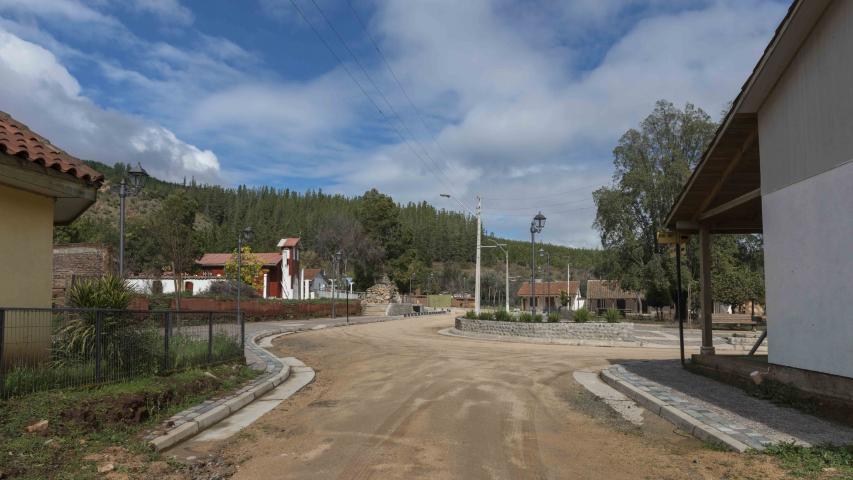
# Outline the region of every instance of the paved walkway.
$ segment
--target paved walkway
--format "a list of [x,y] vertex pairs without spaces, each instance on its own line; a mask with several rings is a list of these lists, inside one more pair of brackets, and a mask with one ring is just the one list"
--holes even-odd
[[753,448],[761,450],[767,445],[785,442],[792,442],[803,445],[814,445],[828,443],[843,445],[853,444],[853,429],[751,396],[742,390],[690,372],[682,368],[678,360],[656,360],[641,362],[627,362],[607,368],[609,373],[688,415],[714,428],[723,432]]

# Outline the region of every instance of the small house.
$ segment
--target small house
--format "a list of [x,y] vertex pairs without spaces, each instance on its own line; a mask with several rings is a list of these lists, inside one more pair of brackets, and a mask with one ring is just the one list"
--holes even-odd
[[587,280],[587,285],[586,302],[589,309],[594,312],[601,314],[609,309],[616,309],[620,311],[624,314],[637,313],[645,313],[647,310],[643,303],[644,296],[639,292],[621,289],[618,281],[610,280]]

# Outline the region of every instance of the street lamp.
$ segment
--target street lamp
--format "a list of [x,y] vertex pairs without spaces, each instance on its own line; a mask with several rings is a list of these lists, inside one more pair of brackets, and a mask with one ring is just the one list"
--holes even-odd
[[509,311],[509,283],[510,281],[508,264],[509,266],[509,257],[508,253],[507,244],[500,244],[493,241],[495,240],[490,240],[494,245],[486,245],[481,248],[499,248],[505,255],[505,277],[506,281],[505,290],[505,308],[508,313]]
[[[550,283],[551,279],[550,262],[550,252],[546,252],[543,248],[540,247],[539,253],[541,257],[546,258],[546,297],[545,295],[547,311],[549,312],[551,311],[550,298]],[[544,307],[542,311],[545,311]]]
[[440,196],[446,198],[455,200],[461,207],[474,215],[477,220],[477,240],[475,282],[475,313],[480,314],[480,293],[481,289],[480,284],[481,258],[481,199],[479,195],[476,197],[477,201],[476,212],[472,212],[469,208],[458,200],[454,198],[449,194],[442,193]]
[[339,250],[332,255],[333,270],[334,272],[332,282],[332,318],[336,318],[336,303],[337,289],[338,285],[336,285],[339,281],[339,272],[342,255],[342,252]]
[[237,243],[238,247],[237,254],[237,302],[236,300],[237,316],[238,322],[240,326],[241,336],[241,345],[245,352],[245,324],[242,317],[241,310],[241,299],[242,281],[241,272],[242,254],[243,242],[251,242],[253,235],[253,231],[251,227],[246,227],[243,231],[238,234],[238,239]]
[[532,252],[531,261],[531,310],[533,315],[536,314],[535,291],[535,283],[536,253],[535,234],[540,233],[544,228],[546,218],[540,210],[532,220],[530,227]]
[[119,277],[124,279],[124,260],[125,238],[125,200],[128,195],[135,195],[139,193],[144,186],[146,180],[149,176],[139,162],[136,167],[131,166],[127,173],[127,177],[123,178],[119,185],[120,209],[119,228],[120,232],[119,243]]

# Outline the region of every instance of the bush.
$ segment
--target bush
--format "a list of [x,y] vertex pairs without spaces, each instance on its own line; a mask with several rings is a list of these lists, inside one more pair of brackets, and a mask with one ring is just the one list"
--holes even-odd
[[494,320],[499,321],[514,321],[513,317],[510,313],[505,310],[499,310],[495,312],[494,316]]
[[84,279],[77,282],[68,291],[68,303],[70,307],[85,308],[94,308],[123,310],[127,308],[135,292],[133,288],[122,279],[111,274],[100,278]]
[[518,317],[518,321],[521,322],[525,322],[525,323],[533,321],[533,315],[529,312],[521,312]]
[[[207,291],[199,292],[200,296],[207,296],[226,299],[236,298],[238,282],[230,280],[212,281]],[[243,282],[239,282],[241,298],[259,298],[260,296],[254,287]]]
[[470,310],[465,313],[464,318],[469,319],[476,319],[479,317],[478,316],[474,310]]
[[587,323],[590,319],[590,311],[584,307],[573,312],[573,320],[578,323]]
[[549,312],[547,315],[547,321],[550,323],[558,323],[560,320],[560,316],[559,312]]
[[490,312],[489,312],[484,311],[479,314],[478,318],[481,320],[494,320],[494,315]]
[[532,318],[531,322],[541,323],[543,318],[542,314],[538,313],[536,313]]
[[621,321],[622,317],[622,313],[619,309],[611,308],[606,310],[604,315],[605,319],[608,323],[617,323]]

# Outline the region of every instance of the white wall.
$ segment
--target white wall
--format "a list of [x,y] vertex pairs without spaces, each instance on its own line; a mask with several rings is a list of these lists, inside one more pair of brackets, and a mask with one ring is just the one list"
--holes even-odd
[[853,163],[849,162],[842,166],[763,196],[762,201],[764,233],[766,287],[770,362],[805,369],[853,378]]
[[[208,290],[211,284],[216,281],[224,281],[223,277],[213,277],[209,278],[184,278],[183,283],[191,282],[193,285],[193,294],[198,294]],[[153,278],[131,278],[126,281],[136,290],[141,293],[148,294],[152,293],[153,284],[157,280]],[[162,289],[162,294],[172,294],[175,290],[175,285],[173,279],[170,278],[166,279],[161,279]]]

